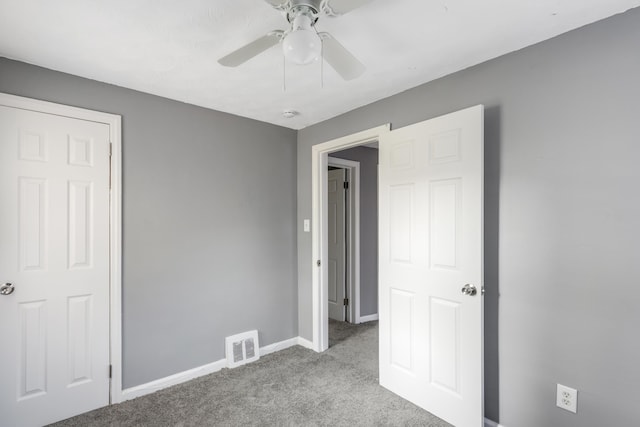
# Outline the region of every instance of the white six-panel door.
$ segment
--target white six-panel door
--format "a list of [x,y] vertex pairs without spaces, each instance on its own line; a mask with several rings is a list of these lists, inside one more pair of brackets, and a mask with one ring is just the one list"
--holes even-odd
[[0,202],[2,206],[0,221],[0,282],[13,284],[14,292],[0,296],[0,415],[3,425],[30,426],[42,425],[109,404],[109,126],[104,124],[0,106]]
[[346,179],[346,171],[343,169],[335,169],[328,172],[328,253],[328,315],[330,319],[341,321],[345,321],[345,307],[344,303],[345,293],[346,244],[345,227],[345,190],[343,185]]
[[[380,384],[401,396],[458,427],[479,427],[483,425],[483,319],[482,315],[483,253],[483,106],[478,106],[382,134],[380,139],[379,194],[379,252]],[[463,294],[461,290],[467,284],[475,286],[477,294]]]

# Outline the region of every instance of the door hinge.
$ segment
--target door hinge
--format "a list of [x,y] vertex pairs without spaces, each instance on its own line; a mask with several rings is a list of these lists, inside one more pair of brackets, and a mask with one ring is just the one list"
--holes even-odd
[[343,182],[343,188],[345,189],[349,189],[349,182]]
[[112,379],[112,365],[109,365],[109,379]]
[[344,306],[348,306],[349,304],[349,300],[348,298],[344,298],[343,303]]
[[318,259],[316,263],[318,268],[319,267],[321,266],[321,261],[319,260]]
[[112,152],[113,144],[111,143],[109,143],[109,157],[112,157]]

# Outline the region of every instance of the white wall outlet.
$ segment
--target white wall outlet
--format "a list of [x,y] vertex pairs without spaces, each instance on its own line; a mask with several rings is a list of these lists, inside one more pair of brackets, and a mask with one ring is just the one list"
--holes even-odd
[[558,407],[577,414],[577,400],[578,390],[559,384],[557,384],[557,399],[556,403]]
[[310,232],[310,220],[308,219],[304,219],[303,222],[303,228],[304,232]]

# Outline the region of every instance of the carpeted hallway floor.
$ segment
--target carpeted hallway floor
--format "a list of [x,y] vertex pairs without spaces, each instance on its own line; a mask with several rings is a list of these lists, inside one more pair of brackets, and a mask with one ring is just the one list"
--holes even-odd
[[214,426],[421,426],[444,427],[450,425],[386,390],[378,385],[377,322],[355,325],[332,321],[330,325],[330,348],[322,354],[297,346],[265,356],[256,362],[234,369],[226,369],[158,392],[116,405],[100,409],[54,424],[56,427],[79,426]]

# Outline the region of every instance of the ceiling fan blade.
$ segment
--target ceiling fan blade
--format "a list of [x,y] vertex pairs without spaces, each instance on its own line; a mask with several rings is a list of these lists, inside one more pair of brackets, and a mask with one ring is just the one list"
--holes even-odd
[[275,30],[242,47],[219,59],[218,61],[221,65],[229,67],[235,67],[240,65],[275,45],[282,39],[284,32],[280,30]]
[[328,33],[319,33],[323,43],[322,49],[324,60],[345,80],[351,80],[356,78],[363,74],[365,70],[365,66],[335,39]]
[[284,10],[285,9],[285,5],[288,3],[288,0],[265,0],[265,2],[266,2],[276,9],[280,10]]
[[327,15],[332,16],[336,16],[343,15],[368,3],[372,2],[374,0],[324,0],[322,4],[322,9]]

